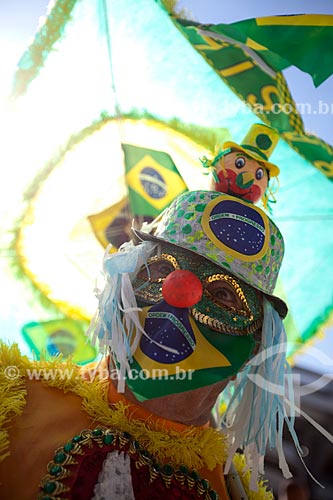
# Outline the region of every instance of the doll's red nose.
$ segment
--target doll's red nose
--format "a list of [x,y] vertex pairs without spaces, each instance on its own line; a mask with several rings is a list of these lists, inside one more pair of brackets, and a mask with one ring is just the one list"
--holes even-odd
[[202,296],[203,290],[202,284],[198,277],[190,271],[186,270],[175,270],[167,276],[162,287],[162,294],[165,300],[169,305],[180,308],[185,308],[194,306],[198,302],[199,302]]

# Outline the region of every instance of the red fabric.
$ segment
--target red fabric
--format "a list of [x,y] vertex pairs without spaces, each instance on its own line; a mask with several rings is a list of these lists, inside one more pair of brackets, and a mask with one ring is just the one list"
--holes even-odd
[[[106,445],[100,448],[96,443],[91,448],[87,446],[84,447],[84,455],[74,455],[77,463],[66,467],[72,472],[71,476],[63,480],[63,483],[70,488],[70,491],[58,496],[72,500],[90,500],[93,496],[94,488],[102,468],[104,460],[107,458],[107,454],[118,449],[117,446]],[[193,500],[200,497],[196,493],[195,488],[189,489],[185,482],[183,486],[173,477],[168,488],[160,474],[150,483],[149,465],[137,467],[137,461],[139,456],[135,454],[130,457],[132,482],[135,500],[171,500],[175,499],[188,500]],[[126,453],[129,447],[123,447],[120,449]]]
[[149,479],[149,470],[148,466],[140,467],[138,470],[132,460],[131,465],[132,479],[133,489],[135,493],[135,500],[172,500],[176,499],[187,500],[193,500],[199,498],[194,488],[190,491],[184,484],[183,488],[177,480],[173,478],[169,487],[168,488],[160,475],[154,480],[150,484]]
[[[98,479],[103,463],[107,456],[110,450],[88,450],[91,452],[81,457],[80,455],[80,463],[76,466],[72,466],[71,469],[73,473],[72,484],[66,484],[71,487],[70,498],[72,500],[90,500],[93,496],[93,491]],[[72,469],[72,467],[76,467],[76,471]]]

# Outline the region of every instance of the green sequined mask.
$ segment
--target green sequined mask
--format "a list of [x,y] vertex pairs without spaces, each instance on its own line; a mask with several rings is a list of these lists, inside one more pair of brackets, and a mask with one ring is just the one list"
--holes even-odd
[[218,266],[200,256],[172,245],[163,244],[159,246],[160,252],[148,260],[147,266],[141,269],[134,280],[133,285],[137,299],[140,305],[155,304],[163,300],[162,291],[163,282],[168,275],[176,269],[189,270],[195,274],[201,280],[203,287],[203,294],[201,300],[190,309],[190,313],[195,320],[202,324],[206,325],[213,330],[232,335],[248,335],[253,333],[261,327],[262,321],[262,307],[259,295],[252,287],[224,271]]

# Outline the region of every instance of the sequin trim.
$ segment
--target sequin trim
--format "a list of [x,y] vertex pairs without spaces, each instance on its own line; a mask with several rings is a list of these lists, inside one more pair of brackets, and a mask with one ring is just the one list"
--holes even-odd
[[229,307],[225,305],[220,304],[216,299],[213,294],[211,294],[207,288],[204,288],[204,292],[215,304],[220,306],[232,312],[243,315],[247,317],[249,321],[253,321],[254,317],[250,310],[249,306],[242,289],[238,282],[232,277],[228,275],[224,274],[215,274],[208,277],[204,280],[204,283],[212,283],[218,281],[224,281],[230,284],[234,288],[235,292],[244,306],[244,310],[239,310],[233,307]]
[[239,327],[233,327],[219,321],[218,320],[198,311],[192,307],[191,312],[195,320],[202,324],[209,326],[210,328],[219,332],[236,336],[242,336],[252,334],[258,330],[262,325],[262,318],[257,319],[255,322],[241,330]]
[[132,438],[130,434],[111,428],[99,427],[93,430],[83,430],[79,435],[75,436],[62,447],[57,449],[52,461],[47,466],[48,473],[42,478],[38,500],[66,500],[70,488],[63,483],[63,479],[67,478],[73,475],[72,466],[77,464],[76,455],[84,455],[85,448],[91,449],[93,445],[97,445],[109,452],[116,450],[126,453],[133,459],[137,468],[147,466],[149,471],[149,476],[151,484],[159,475],[161,477],[166,487],[169,488],[172,481],[177,483],[181,488],[191,491],[203,500],[218,500],[219,496],[210,486],[209,482],[201,477],[195,469],[191,470],[184,465],[175,466],[169,463],[165,464],[158,463],[150,453],[141,447],[139,443]]

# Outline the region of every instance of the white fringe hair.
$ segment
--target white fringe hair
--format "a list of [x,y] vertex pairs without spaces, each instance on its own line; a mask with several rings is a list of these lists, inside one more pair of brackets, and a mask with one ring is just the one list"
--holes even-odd
[[142,309],[138,308],[132,284],[132,280],[143,265],[147,265],[147,261],[157,244],[147,240],[135,246],[131,240],[123,244],[116,253],[110,253],[111,244],[105,251],[103,262],[103,275],[106,283],[103,290],[95,288],[95,293],[99,303],[97,311],[92,320],[86,335],[90,338],[92,345],[98,345],[99,351],[105,355],[110,347],[111,352],[118,369],[118,392],[124,392],[126,375],[130,370],[129,364],[141,338],[141,334],[146,334],[140,323],[138,313]]
[[227,391],[229,402],[225,413],[222,418],[221,424],[230,441],[230,448],[225,467],[225,473],[229,472],[232,462],[233,456],[238,449],[242,450],[246,458],[247,467],[251,472],[250,489],[257,492],[257,482],[259,474],[264,474],[264,459],[267,447],[276,449],[279,460],[279,466],[285,478],[292,477],[284,454],[282,440],[284,423],[289,430],[302,463],[313,480],[322,487],[307,468],[302,458],[303,452],[294,428],[295,416],[300,414],[304,417],[320,432],[333,443],[333,437],[310,417],[294,404],[294,398],[292,374],[291,368],[286,359],[287,347],[287,337],[281,318],[268,299],[264,298],[264,318],[262,332],[262,343],[259,351],[238,374],[236,379],[228,384]]

